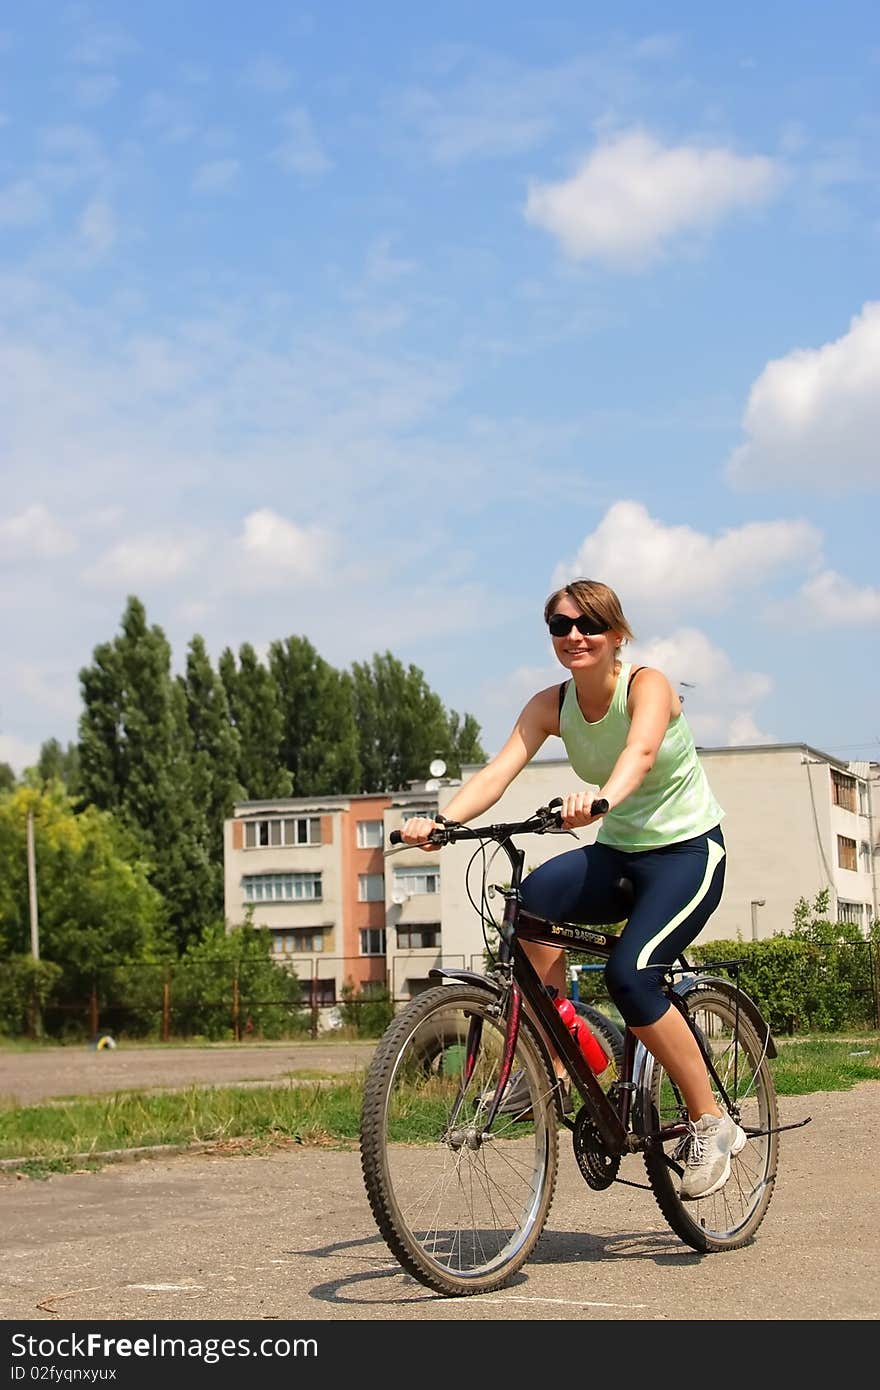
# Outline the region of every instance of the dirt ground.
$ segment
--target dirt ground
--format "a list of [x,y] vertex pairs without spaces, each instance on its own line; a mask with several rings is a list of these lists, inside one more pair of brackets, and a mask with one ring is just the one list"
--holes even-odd
[[318,1040],[292,1043],[220,1045],[201,1048],[166,1046],[143,1047],[121,1044],[113,1050],[97,1050],[89,1046],[58,1048],[22,1052],[0,1050],[0,1101],[28,1105],[63,1096],[96,1094],[132,1089],[202,1085],[227,1085],[250,1080],[284,1080],[292,1072],[345,1072],[365,1067],[376,1045],[372,1042],[350,1043]]

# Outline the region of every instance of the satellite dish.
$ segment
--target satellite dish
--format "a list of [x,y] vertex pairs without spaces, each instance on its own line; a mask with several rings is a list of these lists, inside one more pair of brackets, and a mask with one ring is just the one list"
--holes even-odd
[[392,893],[392,902],[394,905],[401,906],[407,901],[407,895],[405,891],[401,889],[395,889]]
[[446,773],[446,763],[440,758],[434,758],[429,765],[429,773],[432,778],[440,778]]

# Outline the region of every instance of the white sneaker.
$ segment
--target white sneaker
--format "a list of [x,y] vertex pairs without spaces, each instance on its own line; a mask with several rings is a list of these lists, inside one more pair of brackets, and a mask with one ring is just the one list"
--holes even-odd
[[726,1114],[719,1116],[704,1114],[695,1122],[690,1123],[690,1148],[685,1172],[680,1187],[681,1200],[697,1200],[715,1193],[725,1185],[731,1175],[731,1157],[739,1154],[747,1142],[747,1134]]

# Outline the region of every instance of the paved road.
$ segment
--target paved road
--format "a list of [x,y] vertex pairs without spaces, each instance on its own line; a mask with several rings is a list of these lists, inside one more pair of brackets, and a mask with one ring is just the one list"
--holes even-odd
[[[357,1153],[297,1148],[265,1157],[185,1156],[110,1166],[98,1173],[68,1175],[37,1183],[0,1174],[0,1226],[5,1234],[0,1289],[2,1319],[85,1319],[504,1320],[868,1320],[880,1314],[880,1185],[876,1180],[880,1123],[880,1085],[865,1082],[851,1091],[782,1100],[783,1121],[813,1114],[813,1124],[781,1137],[780,1178],[767,1217],[751,1248],[700,1258],[668,1231],[650,1192],[617,1185],[604,1194],[591,1193],[579,1176],[570,1149],[564,1143],[559,1186],[547,1229],[530,1261],[505,1291],[460,1301],[439,1298],[401,1272],[375,1230],[362,1186]],[[620,1175],[643,1181],[641,1162],[630,1157]]]

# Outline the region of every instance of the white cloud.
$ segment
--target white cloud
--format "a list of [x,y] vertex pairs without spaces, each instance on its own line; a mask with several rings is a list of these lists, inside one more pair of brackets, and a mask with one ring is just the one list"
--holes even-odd
[[163,531],[120,541],[83,572],[82,578],[87,584],[100,588],[151,586],[171,583],[190,570],[201,548],[201,541],[195,537],[173,538]]
[[805,521],[752,522],[712,537],[684,525],[667,525],[653,518],[643,504],[629,500],[613,503],[593,533],[586,537],[573,560],[558,566],[552,583],[560,585],[577,576],[600,578],[618,591],[626,610],[665,608],[670,605],[687,610],[711,609],[761,585],[772,573],[794,566],[801,568],[812,563],[820,552],[821,534]]
[[320,527],[301,527],[279,515],[271,509],[264,508],[245,516],[243,530],[238,543],[243,568],[241,577],[248,583],[269,586],[288,584],[291,579],[314,580],[323,577],[333,554],[334,542],[330,534]]
[[701,630],[693,628],[682,628],[669,635],[635,643],[627,650],[626,658],[635,664],[652,666],[662,671],[683,699],[685,714],[697,742],[707,745],[737,745],[772,741],[772,736],[761,732],[756,721],[755,707],[773,691],[773,680],[765,673],[737,671],[726,653],[714,645]]
[[240,170],[240,162],[234,157],[204,163],[196,170],[192,185],[193,191],[198,194],[212,194],[229,190],[237,180]]
[[274,159],[285,172],[308,176],[320,175],[332,168],[332,163],[321,146],[310,115],[304,108],[296,108],[286,113],[282,120],[284,135],[281,143],[274,151]]
[[54,518],[43,504],[32,504],[20,513],[6,520],[0,521],[0,563],[24,559],[49,560],[67,554],[76,548],[76,538],[70,530]]
[[670,241],[691,230],[707,230],[735,209],[765,202],[781,184],[781,168],[772,160],[762,156],[741,156],[728,149],[685,145],[664,148],[653,136],[639,129],[617,135],[600,144],[571,178],[555,183],[535,183],[530,189],[525,208],[525,219],[555,235],[568,255],[575,259],[597,259],[625,269],[639,269],[655,258]]
[[732,453],[727,472],[731,482],[743,486],[805,485],[837,491],[848,486],[876,486],[880,481],[880,453],[877,442],[880,437],[880,302],[867,302],[843,336],[816,349],[796,349],[784,357],[769,362],[751,388],[742,425],[749,439]]
[[880,588],[869,586],[859,586],[832,570],[826,569],[812,577],[804,584],[796,597],[773,606],[769,615],[780,622],[802,624],[819,622],[850,626],[866,625],[880,622]]

